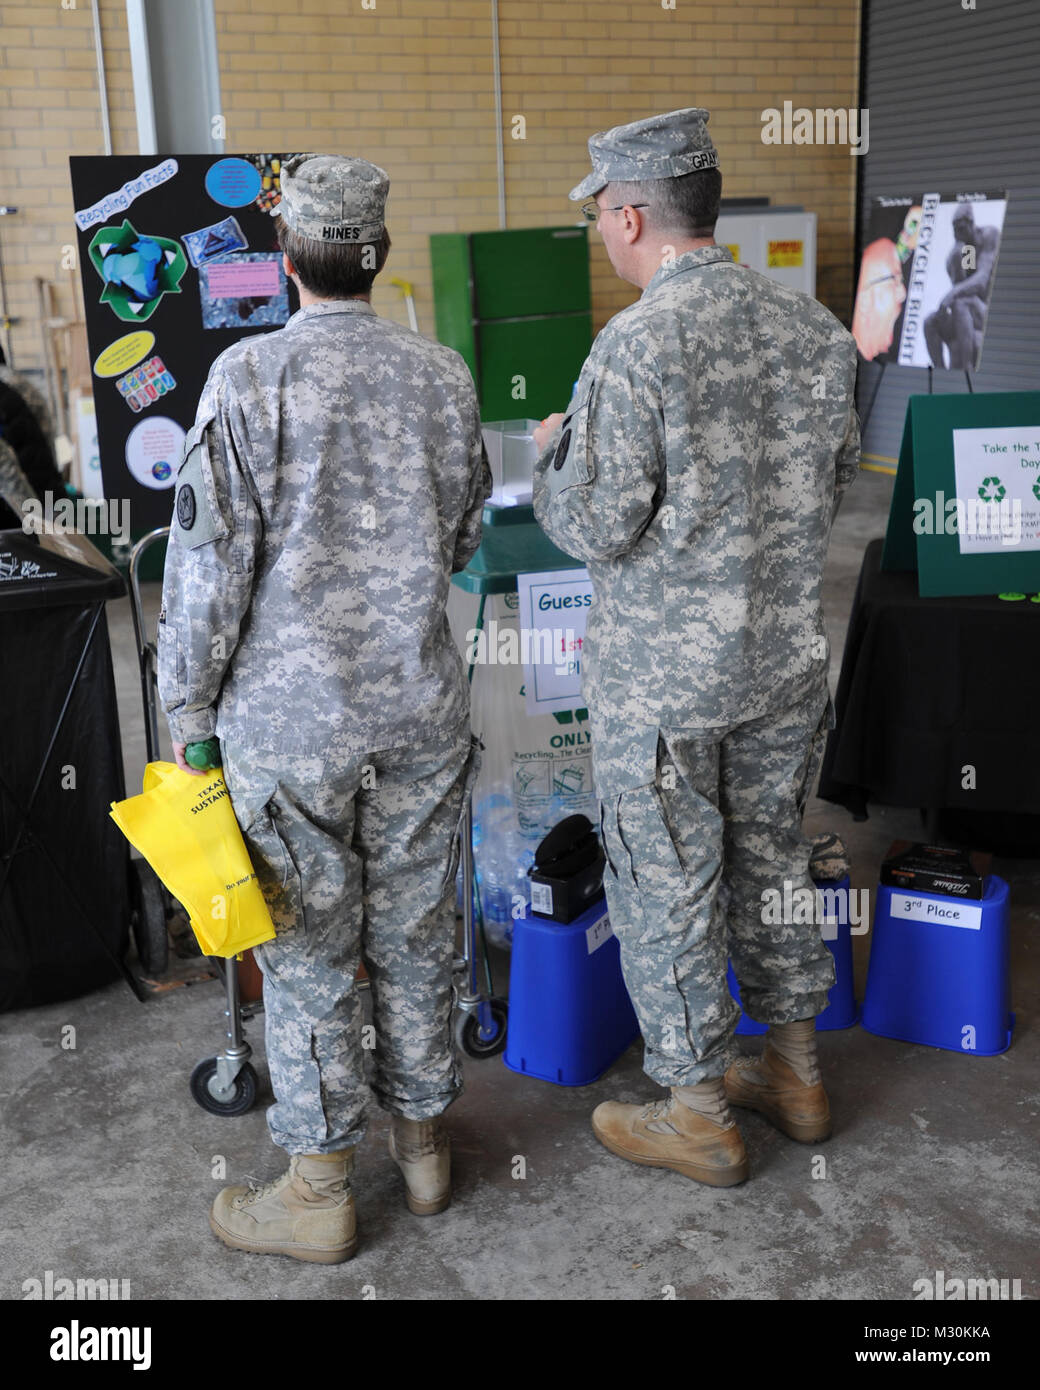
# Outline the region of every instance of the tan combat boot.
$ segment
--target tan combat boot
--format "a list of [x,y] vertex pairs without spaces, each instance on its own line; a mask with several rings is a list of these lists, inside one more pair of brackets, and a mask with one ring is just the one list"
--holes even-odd
[[[719,1116],[721,1124],[689,1107],[674,1093],[670,1097],[642,1106],[608,1102],[600,1104],[593,1113],[592,1125],[597,1138],[614,1154],[645,1166],[670,1168],[695,1181],[713,1186],[726,1187],[745,1182],[749,1173],[747,1156],[740,1132],[723,1104]],[[721,1089],[721,1078],[716,1084]]]
[[440,1116],[428,1121],[415,1121],[393,1114],[389,1139],[389,1153],[405,1177],[407,1205],[415,1215],[432,1215],[443,1211],[451,1202],[450,1157],[450,1141]]
[[761,1057],[740,1057],[725,1074],[726,1093],[731,1104],[757,1110],[785,1134],[799,1142],[812,1143],[828,1139],[832,1129],[828,1098],[822,1083],[816,1053],[815,1018],[782,1025],[771,1025]]
[[357,1248],[355,1205],[349,1182],[355,1150],[349,1149],[330,1153],[292,1156],[288,1172],[264,1186],[234,1186],[223,1189],[216,1197],[209,1216],[212,1230],[228,1247],[260,1253],[286,1255],[304,1261],[334,1264],[352,1258]]

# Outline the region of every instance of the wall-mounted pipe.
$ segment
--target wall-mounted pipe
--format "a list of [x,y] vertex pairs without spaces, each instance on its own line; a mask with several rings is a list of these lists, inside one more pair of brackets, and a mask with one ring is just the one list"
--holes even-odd
[[112,145],[109,115],[107,89],[99,11],[99,0],[92,0],[92,13],[97,70],[99,101],[104,149],[106,155],[112,155]]
[[500,45],[498,21],[498,0],[491,0],[491,16],[493,59],[493,73],[495,106],[499,228],[506,229],[506,211],[503,119]]

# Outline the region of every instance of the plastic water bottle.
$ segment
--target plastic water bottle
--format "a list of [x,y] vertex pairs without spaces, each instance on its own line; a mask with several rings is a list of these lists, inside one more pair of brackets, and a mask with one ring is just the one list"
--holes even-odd
[[[489,935],[499,938],[504,927],[502,898],[501,867],[499,863],[500,845],[508,830],[508,822],[511,815],[511,804],[508,797],[500,790],[496,790],[473,805],[473,852],[475,881],[486,930],[493,923],[495,928]],[[463,907],[462,856],[457,878],[456,897],[457,908],[461,912]]]
[[530,883],[526,872],[534,862],[534,849],[515,829],[506,835],[491,860],[491,873],[487,888],[487,897],[490,903],[489,913],[493,920],[492,937],[500,947],[511,947],[515,921],[528,916],[530,908]]
[[501,947],[508,946],[511,937],[513,894],[515,884],[513,842],[516,838],[515,819],[512,801],[504,786],[498,784],[479,803],[480,838],[475,847],[476,875],[486,934],[489,940]]

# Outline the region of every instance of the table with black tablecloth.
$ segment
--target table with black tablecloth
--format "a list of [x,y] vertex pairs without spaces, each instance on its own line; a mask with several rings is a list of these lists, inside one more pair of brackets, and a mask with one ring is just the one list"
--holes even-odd
[[916,573],[881,571],[882,540],[867,545],[849,624],[836,699],[837,723],[828,740],[818,795],[848,808],[857,819],[865,818],[868,802],[944,813],[940,825],[960,825],[960,837],[999,852],[1040,855],[1040,602],[1002,600],[995,596],[920,598]]

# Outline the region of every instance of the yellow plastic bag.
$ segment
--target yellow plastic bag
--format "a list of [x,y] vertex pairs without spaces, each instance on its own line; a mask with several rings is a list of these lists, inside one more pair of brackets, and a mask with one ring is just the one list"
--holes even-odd
[[276,936],[271,918],[243,839],[220,768],[200,776],[187,774],[171,762],[154,762],[145,768],[142,794],[112,805],[110,814],[132,845],[142,853],[168,890],[185,907],[202,951],[208,956],[231,957]]

